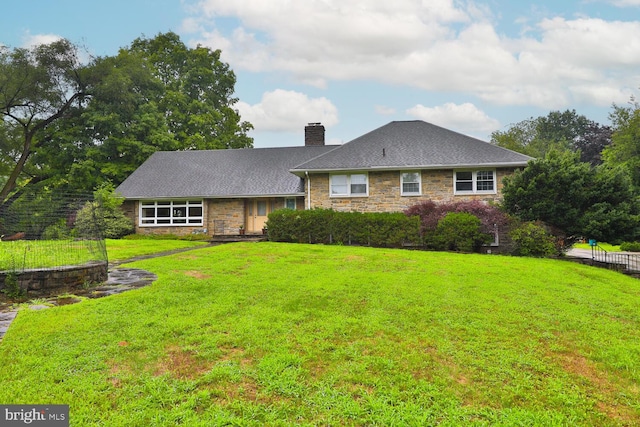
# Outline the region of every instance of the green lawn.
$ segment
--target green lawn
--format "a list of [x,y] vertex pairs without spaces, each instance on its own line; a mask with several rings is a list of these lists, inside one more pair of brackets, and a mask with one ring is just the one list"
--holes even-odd
[[188,248],[193,248],[206,245],[207,241],[170,240],[150,239],[138,239],[134,240],[118,239],[106,239],[106,244],[109,261],[120,261],[130,259],[134,257]]
[[[608,252],[619,252],[620,250],[620,246],[618,245],[612,245],[607,243],[601,242],[597,242],[598,246]],[[587,243],[577,243],[573,245],[573,247],[583,249],[591,249],[591,246]]]
[[154,271],[160,279],[149,287],[114,296],[41,311],[22,310],[0,345],[0,403],[69,403],[72,426],[353,425],[402,425],[605,426],[640,425],[640,282],[617,273],[563,261],[366,248],[265,243],[244,243],[216,246],[126,265]]
[[[80,265],[91,261],[104,260],[103,242],[88,240],[46,240],[42,241],[30,240],[21,240],[17,241],[0,242],[0,271],[9,270],[19,270],[33,268],[47,268],[66,265]],[[124,260],[137,256],[191,247],[204,246],[206,242],[198,241],[142,239],[138,240],[121,240],[107,239],[106,244],[109,261],[117,261]]]

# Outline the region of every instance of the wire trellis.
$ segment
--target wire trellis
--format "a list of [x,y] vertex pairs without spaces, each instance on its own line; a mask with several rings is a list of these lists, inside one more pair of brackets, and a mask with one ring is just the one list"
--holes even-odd
[[44,194],[24,195],[0,206],[0,271],[20,272],[37,269],[62,269],[72,265],[107,262],[107,253],[99,218],[101,209],[99,203],[93,200],[93,196],[84,194],[55,193],[45,192]]

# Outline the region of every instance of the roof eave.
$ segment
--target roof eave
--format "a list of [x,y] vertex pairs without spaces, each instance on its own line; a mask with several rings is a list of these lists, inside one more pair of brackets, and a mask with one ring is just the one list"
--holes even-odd
[[292,169],[290,172],[300,177],[304,177],[306,173],[324,173],[356,171],[386,171],[409,170],[428,170],[451,169],[484,168],[511,168],[526,167],[528,162],[509,162],[495,163],[479,164],[475,163],[463,164],[449,164],[427,165],[384,166],[353,167],[345,168]]
[[236,199],[259,198],[297,197],[304,196],[305,192],[296,192],[294,193],[285,193],[263,194],[241,194],[219,195],[198,195],[186,196],[182,195],[170,196],[151,196],[147,195],[129,196],[123,196],[125,200],[179,200],[202,199]]

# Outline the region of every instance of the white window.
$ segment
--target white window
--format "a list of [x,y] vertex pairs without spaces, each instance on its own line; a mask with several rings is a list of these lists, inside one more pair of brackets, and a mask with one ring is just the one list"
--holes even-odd
[[420,172],[401,172],[401,195],[405,196],[410,195],[421,195],[421,176]]
[[367,174],[343,174],[341,175],[330,175],[330,196],[368,196],[368,178]]
[[296,210],[296,199],[294,198],[286,198],[285,201],[285,208],[287,209]]
[[146,201],[140,203],[140,209],[139,220],[140,226],[165,226],[169,225],[182,226],[203,226],[203,203],[200,199],[199,201]]
[[495,175],[495,170],[482,170],[480,171],[456,171],[454,174],[454,194],[496,194]]

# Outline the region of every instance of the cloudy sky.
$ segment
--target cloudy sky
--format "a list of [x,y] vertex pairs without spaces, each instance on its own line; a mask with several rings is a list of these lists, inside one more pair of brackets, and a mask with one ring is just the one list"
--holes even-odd
[[423,120],[489,141],[491,131],[504,130],[511,124],[555,110],[573,109],[597,122],[607,125],[612,103],[625,104],[640,92],[640,0],[540,0],[535,2],[507,0],[126,0],[95,1],[79,0],[32,0],[4,2],[0,16],[0,44],[19,47],[64,37],[84,47],[94,55],[114,55],[138,36],[152,37],[161,32],[174,31],[190,46],[201,44],[222,51],[222,57],[236,73],[237,110],[256,127],[252,134],[256,147],[302,145],[305,123],[323,122],[329,144],[346,142],[393,120]]

